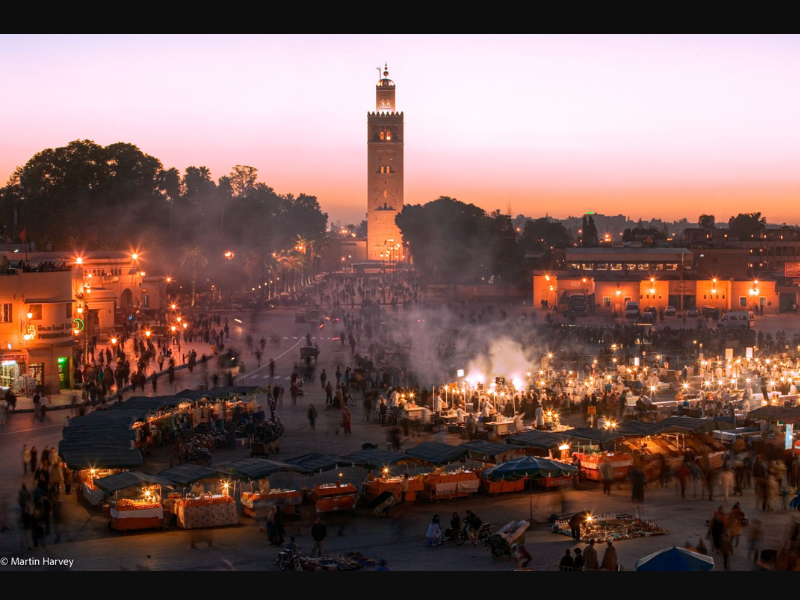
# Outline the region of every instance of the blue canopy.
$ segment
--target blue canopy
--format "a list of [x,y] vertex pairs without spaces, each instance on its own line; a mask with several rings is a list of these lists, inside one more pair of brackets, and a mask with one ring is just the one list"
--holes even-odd
[[673,548],[662,550],[638,560],[635,567],[635,571],[688,571],[692,572],[709,571],[713,570],[715,566],[713,558],[682,548],[673,547]]
[[539,479],[547,477],[558,477],[577,473],[577,467],[561,462],[531,456],[527,456],[522,458],[504,463],[483,471],[483,478],[493,480],[517,480],[523,477],[534,479]]

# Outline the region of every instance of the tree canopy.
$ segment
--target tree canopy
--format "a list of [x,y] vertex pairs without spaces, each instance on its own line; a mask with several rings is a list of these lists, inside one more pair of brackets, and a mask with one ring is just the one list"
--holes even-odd
[[519,279],[522,269],[522,251],[516,239],[516,233],[510,217],[497,211],[490,214],[475,206],[447,197],[442,197],[425,205],[406,205],[396,219],[404,240],[408,244],[416,266],[421,275],[429,281],[438,283],[459,284],[514,282]]
[[[158,249],[159,259],[167,268],[180,266],[180,247],[200,247],[212,266],[219,264],[221,253],[230,249],[245,258],[251,249],[268,247],[273,251],[291,251],[299,235],[310,240],[324,240],[328,217],[321,209],[316,197],[305,194],[278,194],[269,186],[258,181],[258,168],[235,164],[230,173],[215,180],[206,166],[188,166],[182,175],[176,168],[165,168],[160,160],[143,152],[134,144],[116,143],[105,147],[88,140],[76,140],[63,147],[43,150],[14,172],[0,192],[0,223],[13,223],[16,210],[16,242],[21,231],[41,249],[49,244],[56,250],[145,248],[151,252]],[[6,236],[13,237],[12,227],[6,227]],[[244,276],[244,265],[235,266]],[[161,252],[171,248],[176,252]]]

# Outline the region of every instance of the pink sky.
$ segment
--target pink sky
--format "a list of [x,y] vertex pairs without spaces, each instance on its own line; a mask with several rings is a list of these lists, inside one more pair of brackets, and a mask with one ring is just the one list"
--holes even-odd
[[366,113],[374,108],[375,67],[387,61],[397,88],[397,107],[405,112],[405,203],[423,203],[445,194],[490,210],[511,205],[515,214],[566,216],[592,210],[608,214],[694,220],[703,211],[725,220],[731,213],[760,210],[774,222],[796,222],[800,195],[800,79],[800,37],[648,37],[620,36],[560,37],[534,36],[470,37],[363,36],[163,37],[138,36],[54,37],[0,35],[0,68],[5,84],[0,95],[0,182],[38,151],[84,137],[102,144],[126,141],[161,159],[166,167],[209,166],[216,179],[238,163],[258,167],[261,180],[281,192],[315,194],[332,218],[350,222],[362,218],[366,204]]

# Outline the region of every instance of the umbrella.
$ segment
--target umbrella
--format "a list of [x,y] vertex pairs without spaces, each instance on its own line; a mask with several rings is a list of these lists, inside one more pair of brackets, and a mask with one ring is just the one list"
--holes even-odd
[[[501,464],[484,471],[482,477],[488,479],[518,480],[523,477],[533,480],[549,477],[558,477],[578,473],[577,467],[553,460],[529,456],[518,459]],[[534,522],[533,515],[533,491],[531,484],[530,497],[530,512],[531,522]]]
[[713,558],[682,548],[673,547],[673,548],[662,550],[638,560],[635,566],[635,571],[685,571],[696,572],[713,570],[715,565]]

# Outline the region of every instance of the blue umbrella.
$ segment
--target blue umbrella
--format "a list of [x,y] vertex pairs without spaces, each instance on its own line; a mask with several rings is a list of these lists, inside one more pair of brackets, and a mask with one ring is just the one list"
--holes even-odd
[[[549,477],[558,477],[577,473],[577,467],[568,464],[547,459],[530,456],[500,464],[484,471],[482,477],[486,479],[501,480],[517,480],[523,477],[534,480]],[[530,522],[536,522],[533,518],[532,486],[531,484],[530,497]]]
[[685,571],[694,572],[709,571],[713,570],[715,566],[713,558],[682,548],[673,547],[673,548],[662,550],[638,560],[635,567],[635,571]]

